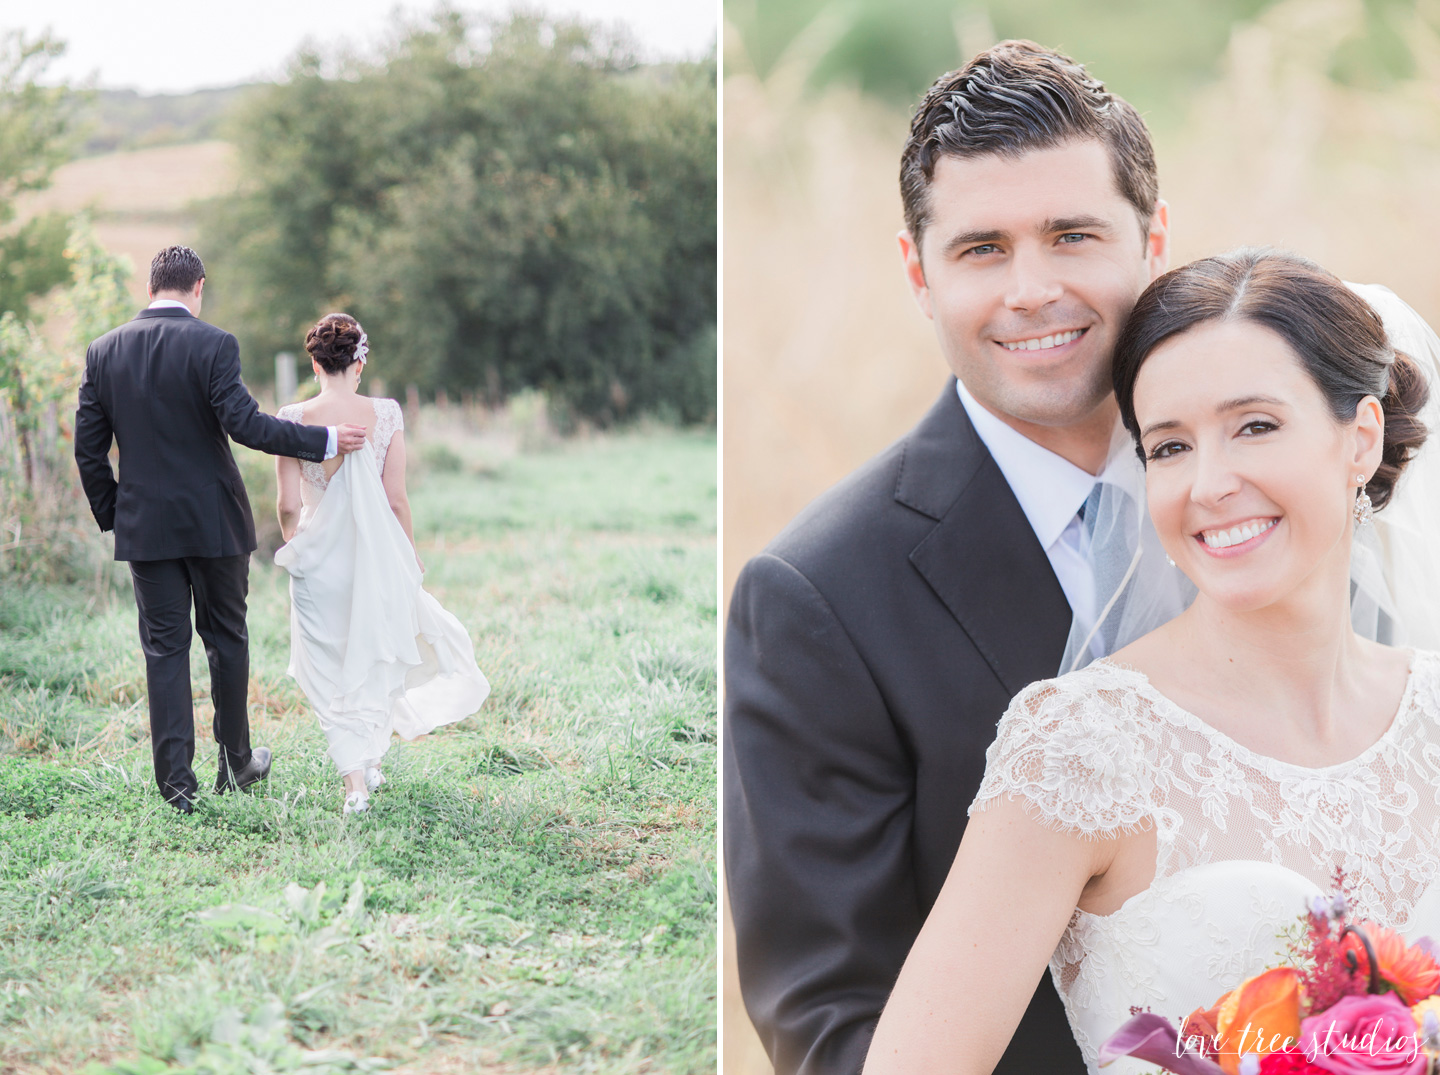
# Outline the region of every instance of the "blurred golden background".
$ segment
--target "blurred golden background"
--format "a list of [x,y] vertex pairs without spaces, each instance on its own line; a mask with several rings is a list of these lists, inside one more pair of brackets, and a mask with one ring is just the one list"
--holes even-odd
[[[1010,0],[1004,5],[805,0],[737,0],[725,4],[724,81],[723,575],[726,601],[739,569],[809,500],[907,430],[934,400],[947,374],[928,323],[913,305],[901,274],[895,236],[902,224],[896,174],[911,107],[934,78],[1000,38],[1026,37],[1069,53],[1145,114],[1156,144],[1162,196],[1171,204],[1172,267],[1241,244],[1274,244],[1308,255],[1346,279],[1387,284],[1435,324],[1440,320],[1440,0]],[[771,1069],[740,1002],[727,909],[722,1057],[730,1075],[760,1075]]]

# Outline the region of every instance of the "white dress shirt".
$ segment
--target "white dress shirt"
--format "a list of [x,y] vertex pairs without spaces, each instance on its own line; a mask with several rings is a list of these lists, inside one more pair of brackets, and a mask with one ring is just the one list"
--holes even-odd
[[1104,480],[1104,471],[1098,478],[1024,436],[979,404],[957,378],[957,393],[976,431],[1005,478],[1049,560],[1076,619],[1087,632],[1096,616],[1095,578],[1090,558],[1089,533],[1077,513],[1099,481]]
[[[177,299],[160,298],[152,300],[148,305],[147,309],[168,308],[178,308],[183,309],[193,314],[187,304]],[[323,458],[327,460],[332,458],[336,455],[338,446],[338,428],[330,425],[327,429],[327,445],[325,454]]]

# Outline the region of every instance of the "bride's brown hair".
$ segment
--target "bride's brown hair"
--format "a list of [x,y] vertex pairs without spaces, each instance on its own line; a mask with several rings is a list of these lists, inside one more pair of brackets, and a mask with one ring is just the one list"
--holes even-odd
[[361,339],[362,330],[358,322],[348,314],[336,312],[326,315],[306,333],[305,349],[327,374],[335,374],[345,371],[355,360],[355,353]]
[[1140,296],[1118,340],[1113,369],[1114,386],[1122,420],[1134,439],[1143,463],[1145,458],[1134,408],[1134,390],[1139,371],[1150,354],[1166,340],[1210,321],[1246,320],[1270,329],[1286,342],[1324,396],[1337,423],[1353,422],[1359,401],[1369,394],[1380,400],[1384,418],[1382,462],[1365,489],[1376,509],[1388,503],[1400,474],[1426,439],[1427,431],[1418,416],[1430,395],[1425,376],[1414,360],[1390,345],[1381,319],[1368,304],[1334,275],[1299,255],[1263,248],[1246,248],[1197,261],[1159,276]]

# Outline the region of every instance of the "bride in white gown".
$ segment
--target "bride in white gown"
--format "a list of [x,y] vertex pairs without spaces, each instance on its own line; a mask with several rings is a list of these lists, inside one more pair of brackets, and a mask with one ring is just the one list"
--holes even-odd
[[405,450],[402,412],[395,400],[366,398],[356,392],[367,357],[367,338],[353,317],[329,314],[307,333],[306,345],[322,390],[313,400],[280,408],[278,418],[304,423],[350,422],[367,427],[367,443],[360,451],[319,464],[277,457],[278,511],[285,541],[274,560],[291,574],[292,644],[290,668],[317,714],[346,791],[344,813],[366,810],[369,796],[384,780],[379,767],[394,733],[410,740],[476,712],[488,694],[488,683],[476,665],[472,644],[464,627],[421,587],[422,566],[415,550],[405,483]]
[[[1117,348],[1115,379],[1120,411],[1145,463],[1148,509],[1165,550],[1200,591],[1188,611],[1107,659],[1020,692],[1002,719],[954,866],[899,978],[873,1039],[865,1072],[989,1072],[1000,1058],[1047,964],[1089,1069],[1096,1072],[1098,1047],[1140,1007],[1180,1022],[1285,955],[1284,939],[1313,896],[1331,892],[1337,868],[1345,875],[1353,914],[1396,929],[1410,941],[1440,928],[1440,654],[1387,647],[1356,635],[1349,616],[1352,531],[1387,502],[1409,458],[1424,439],[1425,379],[1413,361],[1390,348],[1378,317],[1335,278],[1300,258],[1263,251],[1242,251],[1189,265],[1161,277],[1141,296]],[[1155,1070],[1126,1056],[1103,1070],[1124,1073]]]

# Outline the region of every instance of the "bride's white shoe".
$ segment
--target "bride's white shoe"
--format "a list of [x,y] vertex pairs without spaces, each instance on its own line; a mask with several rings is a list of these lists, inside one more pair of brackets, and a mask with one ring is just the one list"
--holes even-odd
[[367,811],[369,807],[369,797],[367,791],[354,791],[346,795],[342,814],[358,813]]
[[367,792],[375,792],[382,784],[386,783],[386,779],[381,771],[378,767],[367,767],[364,771],[364,776]]

